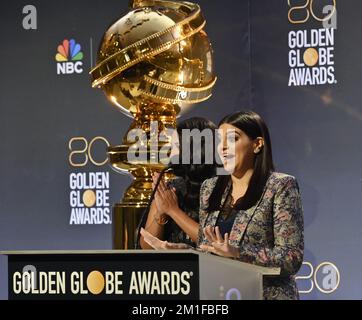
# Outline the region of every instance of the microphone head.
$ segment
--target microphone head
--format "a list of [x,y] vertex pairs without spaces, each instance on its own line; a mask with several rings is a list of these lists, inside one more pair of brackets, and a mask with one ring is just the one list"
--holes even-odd
[[172,172],[177,176],[181,176],[184,174],[184,170],[183,165],[178,162],[180,162],[179,155],[174,155],[176,156],[171,157],[168,165],[164,170],[164,172]]
[[164,174],[165,173],[167,173],[175,171],[174,170],[172,165],[167,166],[165,169],[163,169]]

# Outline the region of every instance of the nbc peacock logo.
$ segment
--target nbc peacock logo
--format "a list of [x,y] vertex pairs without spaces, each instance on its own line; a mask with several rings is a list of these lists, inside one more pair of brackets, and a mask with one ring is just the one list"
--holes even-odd
[[68,74],[67,75],[76,73],[80,75],[83,71],[83,53],[81,50],[81,45],[79,44],[73,39],[70,40],[64,39],[62,43],[58,46],[57,51],[55,58],[57,62],[57,74],[59,75],[64,74],[62,75]]

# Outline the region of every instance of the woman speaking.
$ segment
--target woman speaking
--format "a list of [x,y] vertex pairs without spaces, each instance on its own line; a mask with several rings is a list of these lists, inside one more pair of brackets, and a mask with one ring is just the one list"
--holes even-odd
[[229,174],[209,179],[202,184],[200,194],[200,228],[198,244],[201,249],[215,254],[266,267],[280,267],[281,275],[277,277],[272,277],[264,279],[264,299],[298,299],[298,292],[294,277],[302,264],[304,244],[303,235],[303,213],[298,185],[295,178],[286,174],[274,172],[271,143],[267,127],[262,119],[258,114],[249,111],[235,113],[224,118],[219,125],[220,142],[217,148],[225,169]]

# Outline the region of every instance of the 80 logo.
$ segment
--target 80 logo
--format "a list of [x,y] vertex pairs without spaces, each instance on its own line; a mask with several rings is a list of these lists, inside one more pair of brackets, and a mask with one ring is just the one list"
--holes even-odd
[[[288,12],[288,19],[290,23],[295,24],[300,24],[305,23],[309,20],[311,16],[316,20],[322,22],[326,22],[332,18],[336,11],[336,0],[305,0],[301,1],[295,0],[288,0],[288,5],[290,8]],[[318,12],[317,7],[316,9],[316,4],[322,5],[324,4],[322,12]],[[300,16],[302,18],[296,18]]]
[[299,290],[299,293],[303,294],[307,294],[312,292],[314,288],[321,292],[325,294],[330,294],[336,291],[339,286],[340,282],[340,273],[336,265],[330,262],[323,262],[319,264],[316,268],[309,262],[303,262],[302,270],[310,269],[308,274],[300,276],[296,276],[296,280],[299,288],[303,286],[303,290]]
[[[93,148],[96,143],[104,144],[105,148],[109,147],[111,145],[106,138],[99,136],[93,138],[90,142],[84,137],[75,137],[70,140],[68,146],[70,152],[68,157],[70,165],[74,167],[85,167],[89,162],[98,167],[105,165],[108,161],[107,155],[104,160],[100,161],[95,159],[96,158],[94,152]],[[80,162],[79,158],[83,158]]]

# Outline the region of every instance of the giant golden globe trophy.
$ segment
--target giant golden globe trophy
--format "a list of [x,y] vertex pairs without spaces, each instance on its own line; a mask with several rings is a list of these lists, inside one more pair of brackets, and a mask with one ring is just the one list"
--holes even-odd
[[[191,105],[204,101],[210,97],[216,80],[213,67],[213,56],[211,44],[204,30],[205,20],[198,5],[190,2],[165,1],[160,0],[135,0],[130,2],[130,12],[112,24],[105,33],[100,45],[96,67],[91,70],[92,86],[102,89],[111,103],[116,106],[126,115],[134,119],[121,145],[108,148],[108,157],[111,165],[118,172],[131,174],[135,180],[125,192],[122,201],[113,206],[113,248],[118,249],[132,249],[135,244],[135,233],[143,210],[147,205],[152,192],[152,173],[163,169],[165,165],[163,160],[168,156],[162,147],[167,141],[158,144],[156,149],[152,147],[152,139],[160,133],[176,126],[176,118],[187,111]],[[140,142],[131,133],[137,129],[142,130],[147,138],[147,142]],[[130,152],[137,145],[139,158],[130,157]],[[139,152],[144,153],[144,157],[140,156]],[[156,129],[153,124],[157,123]]]

